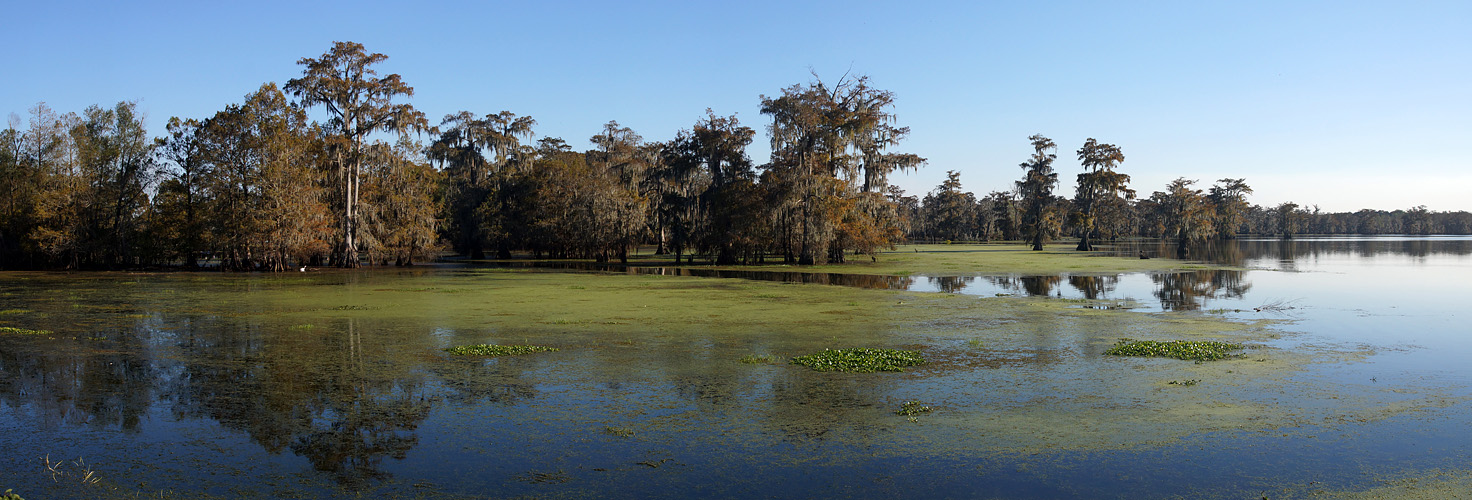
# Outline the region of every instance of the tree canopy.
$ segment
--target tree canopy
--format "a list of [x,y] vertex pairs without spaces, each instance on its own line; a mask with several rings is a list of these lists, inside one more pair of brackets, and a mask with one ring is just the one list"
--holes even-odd
[[793,265],[843,262],[852,255],[876,255],[906,239],[942,241],[1021,240],[1036,250],[1063,234],[1078,235],[1080,251],[1123,236],[1173,237],[1180,245],[1249,233],[1289,236],[1307,233],[1472,233],[1472,214],[1412,209],[1331,214],[1292,202],[1265,208],[1248,203],[1253,190],[1243,178],[1222,178],[1205,193],[1183,177],[1147,198],[1135,199],[1129,176],[1118,171],[1125,158],[1121,147],[1090,138],[1075,153],[1083,168],[1072,200],[1057,195],[1056,143],[1033,134],[1020,181],[982,196],[964,190],[960,167],[924,196],[911,196],[890,183],[890,175],[923,167],[926,158],[898,150],[911,129],[897,124],[895,94],[858,75],[793,84],[759,100],[772,153],[763,161],[747,154],[757,132],[736,117],[708,109],[666,140],[655,140],[614,120],[589,130],[591,149],[576,152],[563,138],[536,136],[537,119],[510,111],[487,113],[465,110],[445,115],[435,127],[407,101],[415,92],[398,74],[380,75],[376,69],[388,57],[351,42],[335,42],[323,55],[299,59],[302,73],[280,85],[269,82],[209,116],[169,118],[164,137],[149,139],[137,102],[62,114],[38,103],[25,125],[14,115],[0,134],[0,268],[112,268],[150,266],[280,271],[322,265],[410,264],[451,252],[467,259],[533,257],[627,260],[632,250],[647,245],[678,260],[748,265],[778,258]]

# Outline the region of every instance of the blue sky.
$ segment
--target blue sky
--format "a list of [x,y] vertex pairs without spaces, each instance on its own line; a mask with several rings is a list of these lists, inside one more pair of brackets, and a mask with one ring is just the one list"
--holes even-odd
[[[1119,2],[831,2],[620,2],[477,2],[458,4],[263,2],[93,3],[9,2],[0,40],[9,50],[0,59],[0,113],[26,114],[40,100],[62,112],[138,99],[156,136],[170,116],[206,117],[269,81],[281,82],[301,74],[297,59],[321,55],[335,40],[351,40],[390,57],[379,71],[398,73],[417,90],[411,102],[434,120],[462,109],[482,114],[506,110],[536,118],[538,135],[562,137],[579,149],[610,119],[632,128],[649,140],[665,140],[699,120],[707,106],[762,131],[759,98],[818,75],[832,81],[847,72],[868,75],[875,86],[895,92],[898,123],[913,129],[902,149],[930,159],[923,170],[892,179],[914,195],[930,191],[952,170],[960,171],[965,189],[981,194],[1010,188],[1029,152],[1026,137],[1041,132],[1060,144],[1058,168],[1067,194],[1080,168],[1073,153],[1089,136],[1122,147],[1133,187],[1146,196],[1176,177],[1200,179],[1203,187],[1222,177],[1245,177],[1256,192],[1249,201],[1269,206],[1288,200],[1332,211],[1408,208],[1422,203],[1434,210],[1472,210],[1472,2]],[[768,156],[765,135],[748,151],[759,164]]]

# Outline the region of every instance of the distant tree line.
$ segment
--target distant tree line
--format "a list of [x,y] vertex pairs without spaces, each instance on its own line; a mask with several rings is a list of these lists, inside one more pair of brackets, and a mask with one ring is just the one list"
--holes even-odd
[[1094,242],[1132,236],[1173,239],[1180,248],[1209,239],[1228,239],[1245,234],[1284,237],[1314,234],[1353,234],[1472,235],[1472,212],[1431,212],[1424,206],[1395,211],[1365,210],[1349,213],[1327,213],[1290,202],[1268,207],[1249,204],[1246,197],[1253,192],[1244,179],[1221,179],[1205,190],[1193,188],[1198,181],[1179,178],[1145,198],[1135,198],[1135,191],[1128,187],[1130,177],[1117,171],[1124,158],[1121,148],[1089,138],[1076,153],[1084,172],[1079,174],[1073,199],[1053,194],[1059,176],[1053,169],[1055,144],[1044,136],[1029,137],[1035,152],[1022,166],[1024,174],[1011,190],[994,191],[983,197],[963,191],[959,172],[949,170],[946,180],[922,198],[900,194],[892,196],[909,228],[908,238],[920,241],[972,241],[1023,240],[1040,250],[1045,242],[1067,236],[1077,237],[1079,250],[1091,249]]
[[[435,123],[404,101],[415,92],[398,74],[380,76],[374,67],[387,58],[353,42],[338,42],[319,58],[301,58],[302,74],[280,86],[272,82],[208,117],[169,119],[164,137],[149,138],[136,102],[61,114],[38,103],[24,128],[14,115],[0,135],[0,268],[113,268],[160,265],[278,271],[304,266],[408,265],[448,249],[468,258],[507,258],[518,252],[540,257],[627,260],[630,250],[644,244],[680,260],[733,264],[775,261],[798,264],[841,262],[852,255],[873,255],[907,238],[934,240],[1025,240],[1035,248],[1066,235],[1077,237],[1080,251],[1121,236],[1157,236],[1190,242],[1239,234],[1362,233],[1469,234],[1472,219],[1467,213],[1432,213],[1421,207],[1407,211],[1322,214],[1290,203],[1267,209],[1246,203],[1251,190],[1242,179],[1223,179],[1204,193],[1185,178],[1138,200],[1121,168],[1122,148],[1090,139],[1075,153],[1082,167],[1073,198],[1056,195],[1055,143],[1040,134],[1029,138],[1033,151],[1014,187],[979,197],[963,190],[957,172],[921,200],[888,183],[890,174],[922,167],[926,159],[894,150],[910,131],[895,124],[892,93],[872,87],[864,76],[797,84],[760,99],[772,152],[767,162],[757,165],[745,153],[756,131],[712,110],[668,141],[651,141],[613,120],[589,138],[594,148],[576,152],[562,138],[535,138],[536,120],[507,111],[452,113]],[[326,113],[324,123],[308,118],[314,108]]]

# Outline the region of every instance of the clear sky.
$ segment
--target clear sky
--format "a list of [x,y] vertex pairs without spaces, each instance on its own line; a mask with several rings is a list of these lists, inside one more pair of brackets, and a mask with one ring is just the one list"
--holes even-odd
[[895,92],[898,124],[912,127],[912,136],[900,149],[930,159],[921,171],[892,179],[910,193],[922,195],[940,183],[948,169],[961,171],[964,188],[979,195],[1010,188],[1029,152],[1027,136],[1040,132],[1059,143],[1060,192],[1070,195],[1079,166],[1073,153],[1089,136],[1122,147],[1133,187],[1145,196],[1177,177],[1200,180],[1203,187],[1222,177],[1244,177],[1257,192],[1249,200],[1262,206],[1291,201],[1332,211],[1406,208],[1423,204],[1436,211],[1472,210],[1472,2],[1248,2],[865,2],[604,1],[600,2],[276,2],[78,3],[5,0],[0,63],[0,112],[20,115],[42,100],[61,113],[137,99],[155,136],[170,116],[205,118],[269,81],[281,83],[300,74],[299,58],[320,56],[336,40],[355,41],[390,57],[379,71],[399,74],[417,90],[411,102],[435,121],[461,109],[483,114],[506,110],[536,118],[538,136],[562,137],[581,150],[608,120],[616,120],[651,140],[665,140],[696,122],[708,107],[737,117],[761,133],[749,152],[757,163],[766,162],[769,149],[758,99],[818,75],[829,82],[848,72],[868,75],[873,85]]

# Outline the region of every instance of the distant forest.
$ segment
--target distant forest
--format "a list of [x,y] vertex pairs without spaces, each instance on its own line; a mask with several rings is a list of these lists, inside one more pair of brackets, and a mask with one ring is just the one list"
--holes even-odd
[[[1174,238],[1182,248],[1194,242],[1243,234],[1472,234],[1472,214],[1430,212],[1423,207],[1391,212],[1324,213],[1291,203],[1262,208],[1246,202],[1252,190],[1243,179],[1223,179],[1202,190],[1183,177],[1147,197],[1138,197],[1122,172],[1123,149],[1090,139],[1075,152],[1082,170],[1073,198],[1056,195],[1056,145],[1041,134],[1028,138],[1033,148],[1015,185],[982,197],[963,191],[957,172],[921,199],[888,183],[890,174],[922,167],[924,157],[894,151],[910,131],[894,123],[893,93],[872,87],[864,76],[792,85],[760,100],[772,151],[768,162],[755,165],[745,152],[756,131],[712,110],[667,141],[651,141],[611,120],[590,138],[594,149],[576,152],[560,137],[533,140],[536,120],[507,111],[485,114],[462,110],[433,123],[406,102],[414,90],[396,74],[380,76],[374,66],[388,58],[351,42],[339,42],[320,57],[300,59],[302,74],[281,85],[269,83],[209,117],[169,119],[165,137],[149,138],[135,102],[62,114],[38,103],[25,130],[14,115],[0,135],[0,268],[123,268],[150,266],[280,271],[305,266],[408,265],[449,251],[468,258],[538,257],[626,260],[630,250],[646,244],[675,259],[725,264],[838,262],[888,249],[905,240],[1023,240],[1040,249],[1045,242],[1070,236],[1086,251],[1099,241],[1131,236]],[[325,111],[327,122],[308,120],[312,109]]]

